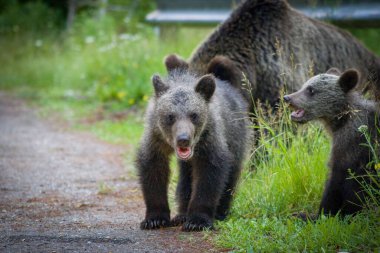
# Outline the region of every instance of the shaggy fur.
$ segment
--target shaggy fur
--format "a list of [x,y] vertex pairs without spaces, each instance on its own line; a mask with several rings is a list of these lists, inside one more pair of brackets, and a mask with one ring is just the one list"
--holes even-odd
[[[171,225],[182,225],[182,229],[186,231],[201,230],[205,228],[212,228],[214,218],[222,220],[226,217],[230,206],[233,191],[239,176],[248,140],[248,123],[246,118],[247,104],[239,91],[227,82],[217,79],[211,75],[207,75],[200,77],[188,71],[186,65],[182,65],[178,58],[170,57],[166,59],[166,67],[171,70],[169,76],[164,80],[157,76],[153,77],[155,96],[151,99],[146,114],[145,130],[137,156],[136,163],[139,173],[140,181],[146,206],[146,216],[141,225],[141,229],[154,229]],[[180,169],[179,181],[177,187],[178,215],[170,221],[170,212],[168,204],[167,195],[169,176],[169,156],[174,152],[177,156]]]
[[307,17],[289,6],[285,0],[247,0],[238,7],[225,22],[224,22],[195,50],[189,61],[190,70],[201,75],[208,73],[210,63],[216,56],[220,64],[224,64],[224,58],[232,61],[239,71],[233,82],[240,86],[243,72],[251,83],[250,89],[244,91],[245,98],[252,104],[250,93],[255,101],[267,101],[274,106],[278,100],[281,88],[285,85],[287,92],[297,91],[305,81],[315,73],[323,73],[333,66],[341,69],[356,68],[363,74],[364,79],[369,79],[380,89],[380,59],[364,47],[360,42],[347,32],[333,26]]
[[[326,184],[320,207],[319,213],[335,215],[339,212],[343,215],[353,214],[361,210],[363,201],[366,194],[358,180],[362,182],[370,183],[368,172],[375,176],[374,164],[370,164],[374,160],[374,156],[367,145],[362,145],[367,143],[364,134],[359,131],[359,127],[365,125],[373,143],[380,141],[380,137],[377,129],[380,118],[380,112],[378,106],[372,101],[366,100],[359,95],[354,89],[360,80],[358,70],[348,70],[341,75],[337,69],[332,69],[325,74],[321,74],[314,77],[307,81],[299,91],[284,97],[284,100],[288,102],[295,110],[291,115],[293,121],[304,123],[313,120],[320,120],[332,138],[332,146],[329,164],[331,171],[330,177]],[[353,179],[349,172],[350,170],[358,179]],[[376,156],[379,157],[379,151]]]

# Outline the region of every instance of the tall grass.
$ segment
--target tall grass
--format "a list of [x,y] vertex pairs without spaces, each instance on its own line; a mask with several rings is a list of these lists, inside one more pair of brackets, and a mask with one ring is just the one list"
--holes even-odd
[[251,166],[243,171],[240,184],[236,193],[230,217],[227,221],[218,223],[219,232],[216,237],[216,241],[219,246],[230,249],[236,252],[331,252],[336,251],[367,252],[379,249],[380,243],[378,239],[380,235],[380,218],[378,205],[354,217],[349,217],[343,220],[336,217],[323,217],[315,223],[301,221],[291,215],[298,212],[316,213],[321,199],[325,181],[328,173],[327,162],[329,155],[329,140],[319,125],[313,124],[298,127],[295,132],[285,106],[281,105],[275,114],[268,114],[259,109],[256,120],[256,129],[260,134],[260,138],[251,160]]
[[[294,126],[290,121],[290,116],[286,107],[282,102],[275,112],[263,110],[266,106],[259,103],[255,111],[253,128],[257,133],[258,140],[250,160],[250,165],[243,171],[240,184],[236,192],[231,214],[228,220],[218,224],[219,232],[216,237],[216,241],[219,246],[230,249],[234,252],[332,252],[337,251],[360,252],[380,251],[380,235],[379,188],[375,188],[379,181],[379,174],[371,175],[373,184],[364,186],[370,197],[362,202],[366,209],[360,214],[354,217],[347,217],[343,220],[337,217],[323,217],[315,223],[301,221],[294,217],[295,213],[303,212],[316,214],[321,200],[326,179],[329,173],[327,163],[329,156],[330,144],[325,132],[318,123]],[[360,39],[372,48],[379,33],[370,30],[366,32],[355,30],[353,31],[361,35]],[[374,149],[373,145],[370,141],[367,145]],[[280,57],[282,52],[276,52]],[[379,54],[379,48],[375,48]]]

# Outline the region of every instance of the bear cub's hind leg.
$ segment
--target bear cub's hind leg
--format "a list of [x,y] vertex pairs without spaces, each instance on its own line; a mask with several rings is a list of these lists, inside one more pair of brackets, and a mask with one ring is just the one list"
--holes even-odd
[[230,173],[227,184],[225,186],[216,211],[215,219],[221,221],[225,220],[229,212],[233,196],[235,189],[240,173],[240,169],[241,165],[240,162],[236,162],[229,172]]

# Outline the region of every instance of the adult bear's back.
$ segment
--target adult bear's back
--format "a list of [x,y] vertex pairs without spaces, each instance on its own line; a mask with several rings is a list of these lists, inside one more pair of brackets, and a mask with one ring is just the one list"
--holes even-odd
[[[343,69],[354,67],[360,70],[366,78],[370,72],[376,77],[380,77],[380,60],[363,46],[360,42],[348,33],[335,27],[309,18],[290,7],[285,0],[248,0],[241,4],[194,52],[190,60],[190,68],[197,73],[204,74],[207,70],[207,65],[216,55],[223,55],[231,59],[234,63],[247,77],[251,84],[250,91],[254,100],[268,101],[273,105],[278,101],[280,89],[284,84],[289,91],[298,90],[305,81],[313,74],[323,72],[332,67],[337,67]],[[245,92],[245,97],[250,100],[251,96]]]

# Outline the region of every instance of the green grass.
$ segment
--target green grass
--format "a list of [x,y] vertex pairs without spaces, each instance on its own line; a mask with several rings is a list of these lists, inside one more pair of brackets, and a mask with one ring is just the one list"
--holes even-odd
[[323,217],[315,223],[301,221],[291,215],[301,211],[315,214],[318,209],[328,171],[327,164],[329,153],[329,140],[319,125],[314,124],[298,127],[297,131],[292,131],[289,115],[280,109],[276,117],[265,117],[260,114],[257,130],[262,133],[250,169],[245,169],[242,174],[241,181],[237,190],[231,214],[227,221],[217,223],[219,231],[216,236],[216,243],[221,247],[230,249],[236,252],[332,252],[337,250],[353,252],[367,252],[380,249],[380,232],[378,228],[380,224],[380,216],[378,211],[367,211],[355,217],[342,220],[336,217],[329,218]]
[[[198,44],[210,30],[181,29],[175,37],[162,41],[155,35],[152,28],[146,25],[134,24],[120,32],[114,20],[108,18],[97,23],[91,19],[83,17],[78,22],[71,33],[43,33],[15,31],[0,37],[0,61],[3,65],[0,69],[0,89],[16,94],[41,107],[43,116],[48,117],[57,113],[78,128],[91,131],[104,140],[114,143],[128,145],[127,163],[131,164],[135,150],[143,130],[143,121],[142,116],[147,100],[152,91],[150,77],[155,73],[165,74],[163,57],[170,53],[177,53],[187,58]],[[345,249],[351,252],[380,252],[379,213],[365,212],[355,217],[344,220],[333,218],[322,218],[316,223],[305,223],[291,217],[292,213],[300,211],[313,212],[317,210],[328,171],[326,164],[330,147],[328,139],[319,125],[308,124],[294,131],[290,125],[286,111],[280,110],[279,117],[271,118],[260,116],[258,129],[262,137],[251,161],[243,171],[239,186],[236,192],[231,214],[227,221],[217,223],[218,232],[212,235],[218,246],[238,252],[332,252]],[[380,31],[372,29],[366,30],[356,30],[352,32],[369,47],[380,55],[378,44]],[[170,196],[172,206],[177,173],[173,173]],[[120,119],[117,115],[124,115]],[[173,160],[172,167],[176,167]]]
[[98,24],[98,30],[93,29],[94,21],[84,23],[71,33],[63,33],[59,39],[48,35],[41,36],[19,33],[7,35],[0,39],[0,47],[4,49],[0,53],[0,59],[2,66],[0,73],[0,89],[15,90],[26,97],[41,101],[52,100],[84,100],[88,103],[100,103],[108,109],[113,110],[121,110],[135,106],[145,105],[152,91],[150,78],[155,73],[165,74],[163,59],[166,55],[174,52],[188,57],[193,49],[210,30],[203,31],[188,29],[179,31],[176,39],[163,42],[154,34],[152,28],[139,24],[140,32],[136,34],[128,33],[119,34],[106,18]]
[[335,252],[339,251],[356,252],[378,252],[379,248],[379,233],[378,229],[379,223],[375,220],[380,218],[372,213],[363,213],[351,219],[341,220],[335,217],[321,219],[314,223],[307,223],[297,220],[284,217],[270,217],[262,216],[250,219],[233,217],[227,222],[219,226],[221,231],[217,238],[217,243],[222,247],[236,249],[232,252]]
[[370,50],[378,55],[380,55],[380,49],[379,45],[380,37],[380,29],[374,29],[376,28],[368,29],[361,29],[355,28],[357,29],[349,29],[350,32],[356,37]]
[[133,150],[138,144],[143,130],[142,119],[136,116],[131,116],[126,119],[119,121],[114,122],[106,120],[105,121],[101,121],[91,125],[90,128],[93,132],[107,141],[118,144],[126,144],[130,146]]

